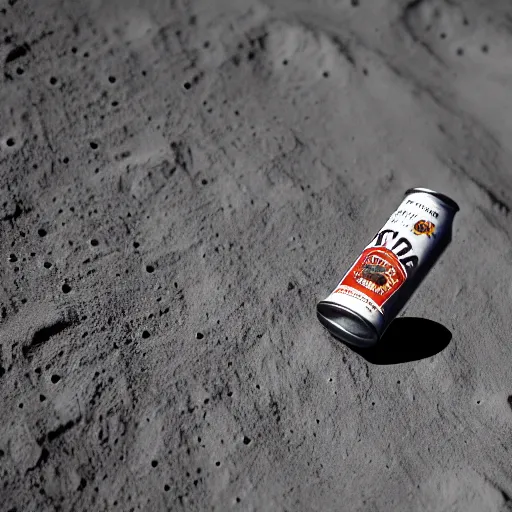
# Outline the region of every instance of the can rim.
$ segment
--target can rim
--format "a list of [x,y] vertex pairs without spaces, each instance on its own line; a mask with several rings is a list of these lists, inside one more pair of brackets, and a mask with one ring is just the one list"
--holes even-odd
[[416,187],[408,189],[405,193],[405,196],[415,193],[424,193],[432,195],[436,197],[442,201],[448,207],[452,209],[456,212],[460,210],[459,206],[454,200],[447,196],[443,194],[427,188]]
[[[357,346],[361,348],[368,348],[376,344],[379,339],[379,333],[373,324],[367,319],[360,314],[350,308],[334,302],[324,300],[317,303],[317,316],[320,322],[337,338],[351,345]],[[341,324],[330,318],[323,312],[324,308],[333,309],[346,316],[358,320],[367,330],[368,336],[365,337],[352,332]]]

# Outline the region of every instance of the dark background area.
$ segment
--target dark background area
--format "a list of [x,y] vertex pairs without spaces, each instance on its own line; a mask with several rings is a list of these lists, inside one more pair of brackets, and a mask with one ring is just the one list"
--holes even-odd
[[[10,511],[301,510],[400,511],[421,510],[512,511],[511,430],[512,421],[511,266],[512,8],[508,2],[324,0],[72,1],[0,0],[0,404],[0,509]],[[316,319],[315,302],[326,297],[361,250],[397,206],[406,188],[424,186],[451,195],[462,206],[454,225],[453,242],[375,352],[360,354],[331,338]]]

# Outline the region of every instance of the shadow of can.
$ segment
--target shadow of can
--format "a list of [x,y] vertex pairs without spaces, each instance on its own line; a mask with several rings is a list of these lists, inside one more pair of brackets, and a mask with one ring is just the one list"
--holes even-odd
[[394,320],[376,345],[370,348],[361,348],[350,345],[346,345],[370,363],[379,365],[398,364],[428,358],[444,350],[451,341],[452,333],[444,326],[434,321],[420,318],[402,317]]

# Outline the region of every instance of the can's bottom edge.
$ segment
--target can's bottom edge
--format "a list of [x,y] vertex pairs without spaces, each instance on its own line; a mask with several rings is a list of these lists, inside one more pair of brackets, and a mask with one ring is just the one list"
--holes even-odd
[[368,348],[374,346],[379,339],[379,334],[373,325],[367,320],[357,313],[338,304],[328,301],[322,301],[317,304],[317,316],[319,320],[329,331],[334,336],[344,342],[362,348]]

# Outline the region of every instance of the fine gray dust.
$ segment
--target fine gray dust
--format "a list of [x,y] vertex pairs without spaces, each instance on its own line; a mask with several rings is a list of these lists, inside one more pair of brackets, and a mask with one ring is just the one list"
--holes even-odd
[[[512,426],[512,283],[512,151],[512,6],[506,1],[248,0],[117,0],[80,2],[76,0],[0,0],[0,404],[0,509],[13,512],[80,511],[385,511],[438,510],[488,512],[512,510],[511,430]],[[422,344],[421,357],[368,359],[332,338],[316,319],[316,303],[326,296],[399,203],[405,190],[419,185],[453,196],[461,207],[454,226],[453,242],[401,314],[439,324],[452,339],[436,352],[427,349],[438,340],[414,329],[399,343]]]

